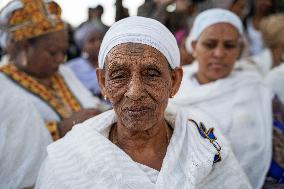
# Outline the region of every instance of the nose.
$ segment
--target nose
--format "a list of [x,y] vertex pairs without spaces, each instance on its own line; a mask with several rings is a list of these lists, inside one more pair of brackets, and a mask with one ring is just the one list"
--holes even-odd
[[130,82],[129,82],[127,90],[125,94],[125,96],[132,100],[139,100],[144,98],[146,93],[145,91],[145,87],[139,76],[135,75],[133,75]]
[[223,47],[220,45],[216,47],[213,52],[215,57],[218,58],[223,58],[225,55],[225,51],[224,47]]

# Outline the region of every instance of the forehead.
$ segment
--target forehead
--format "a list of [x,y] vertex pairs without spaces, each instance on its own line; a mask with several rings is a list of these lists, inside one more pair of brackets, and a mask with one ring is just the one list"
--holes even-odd
[[107,54],[106,59],[106,68],[110,66],[112,67],[115,66],[119,66],[124,65],[122,66],[142,65],[140,66],[147,65],[165,66],[167,67],[169,66],[167,61],[165,57],[161,52],[154,48],[148,45],[137,43],[124,43],[116,46]]
[[63,31],[54,32],[47,34],[43,36],[41,36],[37,39],[36,40],[36,44],[41,46],[50,47],[50,46],[55,47],[64,47],[68,46],[68,35],[66,30],[61,30]]
[[224,39],[225,40],[236,40],[239,38],[239,34],[238,31],[235,27],[228,23],[219,23],[212,25],[208,27],[201,33],[200,38],[201,39],[209,39],[220,40]]

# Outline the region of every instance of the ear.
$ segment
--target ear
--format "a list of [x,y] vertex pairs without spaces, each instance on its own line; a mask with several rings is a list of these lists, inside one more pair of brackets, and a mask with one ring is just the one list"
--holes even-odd
[[97,78],[101,91],[103,96],[107,96],[105,85],[105,71],[103,69],[97,68],[96,71]]
[[182,79],[183,75],[183,71],[181,67],[179,67],[175,68],[175,69],[171,71],[172,83],[171,91],[170,92],[170,96],[174,96],[177,92],[180,86]]
[[192,55],[195,59],[196,57],[196,49],[197,41],[192,41],[191,45],[192,47]]

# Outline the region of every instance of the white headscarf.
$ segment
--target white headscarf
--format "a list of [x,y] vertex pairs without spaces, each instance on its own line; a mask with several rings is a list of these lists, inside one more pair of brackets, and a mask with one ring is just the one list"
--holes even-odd
[[135,43],[139,43],[148,45],[156,49],[162,53],[166,58],[171,68],[179,67],[180,63],[180,58],[179,49],[176,40],[170,31],[163,25],[159,22],[155,20],[148,18],[143,17],[133,16],[121,20],[113,24],[104,37],[100,50],[99,55],[99,68],[103,69],[105,62],[106,56],[111,49],[119,44],[131,42]]
[[77,29],[76,30],[74,36],[75,42],[78,47],[82,50],[83,47],[87,40],[90,36],[92,33],[97,32],[103,34],[107,31],[107,29],[103,24],[98,22],[99,21],[93,20],[95,21],[91,21],[84,24]]
[[203,31],[208,27],[218,23],[228,23],[235,27],[241,36],[243,35],[243,28],[242,23],[239,17],[232,12],[227,10],[218,8],[213,8],[215,9],[211,9],[204,11],[197,16],[195,20],[189,36],[186,41],[186,48],[188,52],[192,52],[192,42],[198,40],[198,39]]

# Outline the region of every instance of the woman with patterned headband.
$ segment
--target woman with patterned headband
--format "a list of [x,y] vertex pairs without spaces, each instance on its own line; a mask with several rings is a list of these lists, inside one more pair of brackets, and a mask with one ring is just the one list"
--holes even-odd
[[[54,1],[30,0],[13,0],[5,7],[0,11],[0,18],[1,30],[5,32],[7,41],[9,45],[10,61],[7,65],[0,67],[0,81],[2,90],[0,90],[0,107],[6,108],[7,104],[15,93],[26,96],[22,98],[30,100],[28,104],[32,104],[31,110],[38,111],[34,114],[40,116],[40,122],[44,129],[49,131],[54,140],[64,136],[75,124],[95,115],[99,112],[100,104],[99,100],[94,98],[90,93],[76,78],[71,70],[66,67],[60,65],[64,61],[67,45],[67,34],[65,30],[65,26],[60,17],[61,11],[59,6]],[[25,177],[25,166],[32,165],[0,162],[0,182],[0,188],[16,188],[26,185],[21,185]],[[29,116],[26,112],[22,112],[22,104],[15,99],[19,103],[8,104],[8,106],[14,105],[13,110],[14,113],[1,120],[1,129],[19,126],[19,129],[26,127],[30,127],[30,123],[25,125],[27,119],[33,119],[33,117],[28,117],[25,119],[17,119],[18,114]],[[21,137],[11,138],[15,134],[11,131],[6,133],[5,137],[0,139],[0,161],[8,149],[15,151],[25,149],[21,145]],[[21,156],[15,157],[10,153],[11,157],[6,160],[18,162],[26,159]],[[7,176],[8,170],[13,170],[18,176],[13,175]],[[15,141],[18,146],[9,145],[10,140]],[[32,171],[37,172],[39,166],[35,166]],[[51,143],[50,136],[45,143]],[[0,116],[1,118],[5,115],[1,110]],[[36,181],[33,176],[30,181]],[[45,148],[47,144],[41,146],[41,148]],[[35,157],[36,153],[29,155]],[[38,134],[35,129],[34,135]]]
[[104,37],[99,54],[99,67],[97,71],[98,79],[103,95],[110,100],[114,109],[92,118],[77,126],[62,139],[47,147],[48,156],[43,164],[37,181],[36,188],[43,189],[60,189],[64,188],[73,189],[115,189],[194,189],[239,188],[246,189],[250,187],[246,177],[240,168],[229,147],[219,134],[215,135],[214,128],[205,128],[214,125],[205,115],[195,112],[187,116],[180,112],[174,115],[170,110],[166,110],[168,99],[175,95],[179,87],[182,77],[179,50],[175,38],[167,28],[156,20],[140,17],[129,17],[113,24]]

